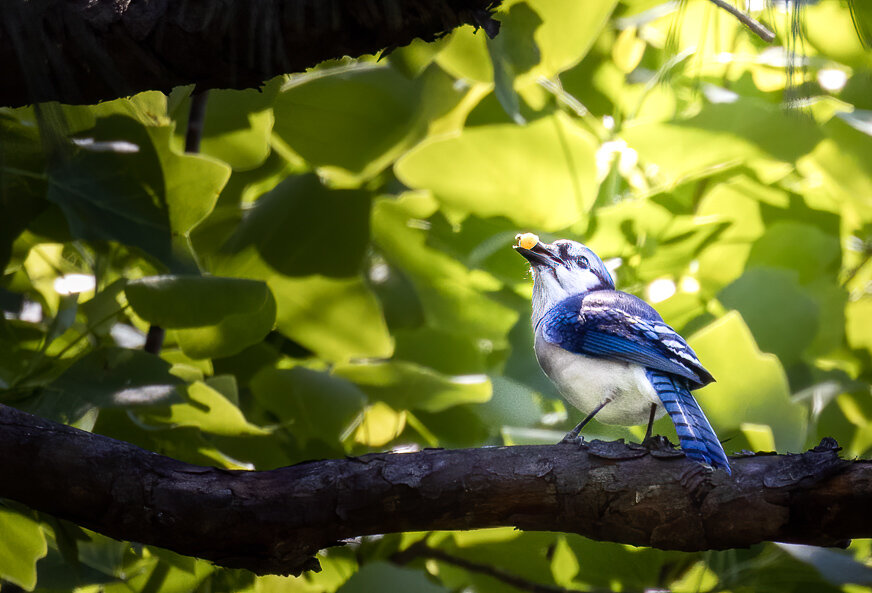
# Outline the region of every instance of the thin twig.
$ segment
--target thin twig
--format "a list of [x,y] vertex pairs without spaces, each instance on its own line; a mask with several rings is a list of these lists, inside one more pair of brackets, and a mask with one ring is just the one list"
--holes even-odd
[[861,261],[854,267],[848,272],[846,276],[842,282],[842,287],[846,287],[854,278],[859,272],[872,258],[872,249],[866,249],[863,257]]
[[580,590],[575,590],[533,582],[490,565],[470,561],[447,553],[441,550],[427,546],[424,542],[418,542],[403,551],[392,556],[391,560],[399,564],[405,564],[416,558],[432,559],[456,566],[465,570],[485,575],[521,590],[533,593],[573,593]]
[[196,87],[192,94],[185,140],[185,153],[197,153],[199,152],[205,119],[206,106],[209,94],[209,90],[197,90]]
[[774,41],[775,37],[775,33],[770,30],[760,22],[735,7],[724,0],[710,0],[712,3],[728,12],[764,41],[770,43]]

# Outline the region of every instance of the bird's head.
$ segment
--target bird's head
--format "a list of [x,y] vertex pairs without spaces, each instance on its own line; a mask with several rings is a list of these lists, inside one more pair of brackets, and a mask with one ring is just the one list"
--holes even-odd
[[594,290],[615,289],[615,284],[603,261],[591,250],[583,244],[570,240],[562,239],[550,244],[541,242],[536,235],[529,233],[516,235],[518,243],[513,248],[530,263],[534,281],[533,304],[533,314],[534,322],[555,305],[568,297]]

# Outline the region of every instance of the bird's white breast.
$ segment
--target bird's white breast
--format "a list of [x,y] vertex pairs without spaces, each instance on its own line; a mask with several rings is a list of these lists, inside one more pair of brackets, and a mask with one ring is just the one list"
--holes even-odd
[[541,367],[558,388],[567,401],[587,415],[608,397],[612,399],[596,416],[596,420],[608,424],[632,425],[647,424],[652,403],[657,404],[656,418],[662,417],[666,411],[647,377],[643,366],[636,364],[591,357],[573,353],[548,342],[537,332],[535,340],[535,351]]

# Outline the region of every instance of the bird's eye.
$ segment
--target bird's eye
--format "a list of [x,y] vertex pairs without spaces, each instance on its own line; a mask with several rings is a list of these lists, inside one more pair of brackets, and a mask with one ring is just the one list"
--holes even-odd
[[589,259],[583,256],[579,259],[580,266],[583,268],[589,268]]

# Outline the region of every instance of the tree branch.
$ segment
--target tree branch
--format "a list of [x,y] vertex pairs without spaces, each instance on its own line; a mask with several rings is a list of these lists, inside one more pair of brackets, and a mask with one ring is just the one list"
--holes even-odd
[[743,12],[725,0],[709,0],[714,4],[732,15],[755,34],[767,43],[772,43],[775,38],[775,33],[770,30],[764,25],[749,15]]
[[294,574],[317,568],[316,551],[356,536],[393,532],[514,526],[522,529],[573,532],[595,539],[686,551],[742,547],[769,540],[836,546],[851,538],[872,536],[872,461],[842,461],[832,438],[802,455],[752,455],[732,458],[733,478],[721,472],[709,473],[677,452],[595,441],[581,448],[570,444],[372,454],[357,458],[313,461],[270,471],[234,471],[191,465],[139,449],[132,445],[41,419],[0,405],[0,495],[117,538],[152,544],[228,566],[264,573]]
[[15,107],[34,102],[51,101],[74,104],[89,103],[131,95],[144,90],[170,91],[174,86],[196,83],[199,91],[214,88],[255,88],[276,75],[304,70],[328,59],[377,53],[384,49],[406,45],[417,37],[429,41],[465,23],[483,27],[490,35],[496,32],[499,24],[489,17],[501,0],[263,0],[253,3],[247,0],[180,0],[158,2],[145,0],[96,0],[85,2],[62,0],[3,0],[0,4],[0,62],[5,66],[0,82],[0,105]]

